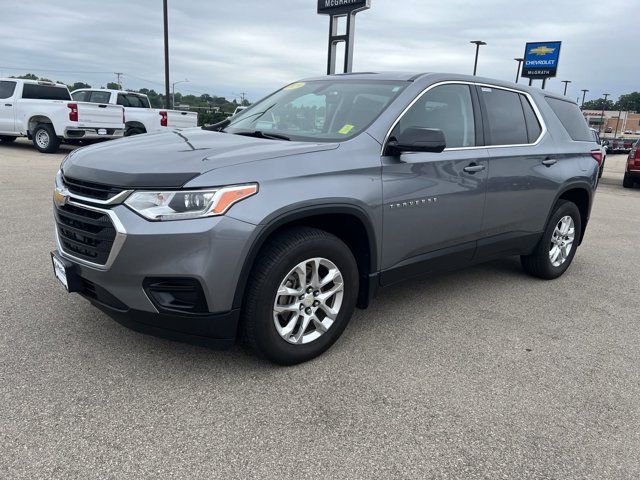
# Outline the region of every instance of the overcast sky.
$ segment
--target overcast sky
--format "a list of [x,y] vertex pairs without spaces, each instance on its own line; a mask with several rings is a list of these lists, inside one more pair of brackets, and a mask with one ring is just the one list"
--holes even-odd
[[[387,70],[428,71],[472,73],[474,48],[469,40],[484,40],[489,44],[481,49],[478,74],[513,81],[517,65],[513,58],[523,55],[525,41],[563,41],[557,79],[549,80],[547,89],[562,91],[561,79],[573,80],[568,95],[576,100],[582,88],[590,89],[587,100],[608,92],[615,96],[640,89],[640,67],[638,51],[640,24],[640,0],[610,0],[603,2],[576,0],[531,1],[517,0],[372,0],[372,9],[357,15],[354,71]],[[175,87],[184,93],[208,93],[231,98],[244,91],[253,101],[284,84],[302,77],[326,73],[328,17],[316,15],[316,0],[169,0],[171,82],[187,78],[191,81]],[[0,75],[6,76],[28,72],[69,83],[82,80],[98,87],[116,79],[112,72],[124,72],[124,87],[134,89],[145,87],[163,91],[162,0],[47,0],[29,0],[19,5],[13,0],[0,0]]]

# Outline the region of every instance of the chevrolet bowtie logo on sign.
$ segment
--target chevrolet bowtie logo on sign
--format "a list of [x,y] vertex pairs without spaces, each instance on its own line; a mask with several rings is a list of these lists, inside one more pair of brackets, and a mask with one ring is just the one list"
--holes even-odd
[[370,0],[318,0],[318,14],[338,15],[342,15],[359,12],[370,8]]
[[556,76],[559,58],[561,42],[539,42],[527,43],[525,49],[524,62],[521,76],[531,78],[548,78]]
[[556,50],[555,49],[544,46],[540,46],[540,47],[535,48],[530,51],[532,54],[539,55],[544,55],[552,53]]

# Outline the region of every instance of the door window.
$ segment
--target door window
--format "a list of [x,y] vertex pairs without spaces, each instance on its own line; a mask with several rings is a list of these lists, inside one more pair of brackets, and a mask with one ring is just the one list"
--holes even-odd
[[7,99],[12,97],[15,90],[16,82],[8,81],[0,81],[0,99]]
[[511,91],[490,87],[480,87],[480,92],[486,108],[486,112],[489,125],[489,137],[487,145],[520,145],[529,143],[527,128],[525,117],[519,94]]
[[110,92],[94,91],[92,91],[90,96],[89,101],[93,103],[109,103],[110,98],[111,94]]
[[81,102],[89,101],[90,93],[89,91],[77,91],[72,93],[72,96],[73,100]]
[[442,130],[445,136],[446,148],[470,147],[476,145],[475,136],[475,125],[470,87],[464,84],[449,84],[436,87],[426,92],[401,118],[391,136],[397,136],[408,127],[418,127],[438,129]]

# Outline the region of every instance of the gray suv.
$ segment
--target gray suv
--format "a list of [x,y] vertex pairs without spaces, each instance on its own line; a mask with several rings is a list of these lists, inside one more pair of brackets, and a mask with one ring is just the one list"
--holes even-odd
[[292,364],[311,359],[329,348],[344,330],[356,306],[366,308],[378,289],[402,280],[506,256],[520,255],[525,272],[549,280],[566,272],[582,240],[589,217],[598,176],[597,147],[577,105],[551,92],[479,77],[446,74],[360,73],[306,79],[286,86],[231,119],[210,127],[137,136],[79,149],[67,155],[57,176],[54,197],[57,249],[52,254],[55,274],[68,289],[79,293],[120,322],[144,332],[213,347],[227,347],[240,337],[257,353],[277,363]]

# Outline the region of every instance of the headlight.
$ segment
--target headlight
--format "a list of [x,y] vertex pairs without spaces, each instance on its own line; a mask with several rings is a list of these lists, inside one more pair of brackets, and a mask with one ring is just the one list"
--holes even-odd
[[217,189],[203,190],[168,191],[137,191],[130,195],[125,202],[127,206],[148,220],[159,221],[189,219],[222,215],[234,204],[257,193],[258,189],[258,184],[223,187]]

